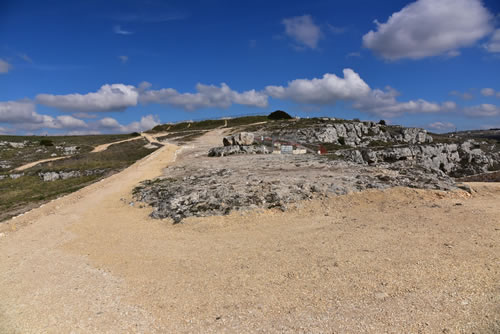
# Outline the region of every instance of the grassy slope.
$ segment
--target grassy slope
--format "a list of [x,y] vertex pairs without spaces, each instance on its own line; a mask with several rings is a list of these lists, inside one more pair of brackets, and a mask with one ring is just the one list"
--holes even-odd
[[[25,171],[25,175],[15,180],[8,178],[0,181],[0,221],[4,220],[61,195],[75,191],[102,178],[125,168],[154,150],[144,148],[146,140],[137,140],[110,146],[107,150],[96,153],[85,152],[67,159],[55,161],[39,165]],[[101,171],[97,174],[47,182],[44,182],[37,174],[41,172],[58,171],[84,171],[97,169]]]
[[[4,174],[10,170],[30,162],[36,161],[49,158],[54,154],[58,156],[62,156],[63,150],[55,148],[58,146],[63,147],[69,147],[74,146],[79,147],[79,153],[90,152],[94,147],[98,145],[126,139],[134,136],[130,134],[102,135],[80,136],[8,136],[0,135],[0,142],[28,142],[24,148],[13,148],[9,146],[0,146],[0,161],[8,163],[11,167],[4,169],[0,169],[0,174]],[[53,146],[46,146],[40,145],[40,140],[49,140],[53,142]]]

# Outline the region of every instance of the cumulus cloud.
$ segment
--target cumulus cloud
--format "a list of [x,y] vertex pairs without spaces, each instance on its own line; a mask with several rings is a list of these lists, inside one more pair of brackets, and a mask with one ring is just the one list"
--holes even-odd
[[351,102],[353,107],[363,112],[385,117],[392,117],[399,116],[405,113],[429,113],[446,112],[455,110],[457,106],[454,102],[435,103],[420,99],[404,102],[400,102],[396,99],[400,94],[395,90],[388,86],[385,90],[375,89],[371,89],[369,85],[355,72],[351,69],[343,69],[344,78],[339,77],[334,74],[326,73],[322,78],[304,79],[298,79],[289,82],[287,86],[267,86],[265,91],[272,97],[280,99],[288,99],[299,103],[323,105],[332,105],[339,101]]
[[354,102],[353,107],[363,112],[383,117],[396,117],[405,114],[428,113],[435,113],[455,111],[457,107],[456,103],[448,101],[442,103],[430,102],[423,99],[412,100],[404,102],[399,102],[397,99],[400,93],[388,86],[385,90],[376,89],[372,90],[366,95]]
[[490,88],[484,88],[481,90],[481,94],[486,97],[490,97],[495,96],[498,98],[500,98],[500,91],[495,91],[494,89]]
[[103,85],[96,93],[80,94],[57,95],[43,94],[36,95],[36,102],[48,106],[56,108],[63,111],[72,112],[95,112],[122,111],[129,107],[137,105],[139,94],[134,86],[121,84],[114,84],[110,85]]
[[9,70],[13,67],[8,62],[2,59],[0,59],[0,74],[4,74],[9,72]]
[[66,115],[56,116],[56,120],[60,128],[70,129],[79,128],[86,128],[87,124],[82,120],[76,118],[72,116]]
[[0,102],[0,122],[5,123],[42,123],[44,120],[43,116],[35,112],[35,106],[33,102],[29,101],[7,101],[5,102]]
[[151,129],[152,128],[160,123],[159,119],[152,115],[148,115],[140,118],[142,119],[139,121],[132,122],[126,125],[122,125],[115,119],[110,117],[106,117],[94,123],[95,128],[105,132],[117,132],[121,133],[140,132]]
[[476,117],[489,117],[500,116],[500,107],[492,104],[483,104],[475,106],[469,107],[464,108],[464,112],[467,116]]
[[316,49],[319,41],[322,35],[320,27],[316,25],[310,15],[304,15],[302,16],[292,17],[283,19],[282,23],[285,27],[285,33],[301,46]]
[[483,46],[488,52],[495,53],[500,53],[500,29],[496,29],[491,38],[488,42],[483,45]]
[[120,25],[115,25],[113,28],[113,30],[115,34],[124,35],[128,35],[133,34],[133,32],[122,29]]
[[140,102],[145,103],[157,103],[164,104],[192,111],[203,108],[208,108],[212,107],[219,108],[229,108],[233,103],[247,106],[260,107],[268,107],[268,98],[265,93],[254,90],[245,91],[241,93],[233,90],[226,84],[222,83],[220,87],[212,85],[196,84],[196,93],[180,93],[176,90],[172,88],[168,88],[157,90],[148,90],[148,83],[142,83],[138,89],[142,91],[140,95]]
[[304,79],[298,79],[288,82],[287,87],[279,86],[267,86],[266,91],[271,97],[282,99],[290,99],[296,102],[302,103],[323,104],[333,104],[339,100],[353,100],[369,93],[370,87],[362,80],[358,74],[351,69],[343,69],[344,78],[340,78],[334,74],[326,73],[322,78]]
[[428,128],[438,131],[448,131],[456,128],[456,125],[450,122],[441,122],[437,121],[439,122],[435,122],[428,125]]
[[363,36],[363,46],[372,50],[384,58],[394,60],[405,58],[416,59],[439,55],[456,56],[459,48],[470,46],[489,34],[493,29],[492,22],[494,17],[484,6],[481,0],[419,0],[408,5],[398,12],[392,14],[386,23],[375,22],[377,26],[376,31],[371,31]]
[[0,123],[5,123],[12,124],[17,128],[28,130],[35,130],[44,128],[53,129],[65,129],[84,128],[87,126],[85,122],[72,116],[65,115],[54,117],[37,113],[35,109],[35,104],[31,101],[7,101],[5,102],[0,102]]

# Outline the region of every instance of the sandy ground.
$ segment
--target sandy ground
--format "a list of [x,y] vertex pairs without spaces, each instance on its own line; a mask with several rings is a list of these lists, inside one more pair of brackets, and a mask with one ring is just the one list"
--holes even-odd
[[57,157],[44,159],[32,162],[26,164],[16,168],[11,171],[22,171],[30,168],[42,163],[47,162],[54,161],[67,158],[70,156],[64,156],[62,157]]
[[[470,184],[478,192],[469,197],[464,192],[448,193],[400,188],[384,191],[371,191],[304,203],[288,212],[254,211],[221,217],[189,218],[182,224],[148,219],[149,209],[129,206],[131,188],[141,180],[160,175],[164,166],[175,159],[177,147],[168,144],[124,171],[1,225],[0,252],[0,333],[171,333],[178,332],[201,333],[219,332],[370,333],[500,333],[500,184]],[[213,146],[223,132],[219,130],[199,139],[197,146]],[[179,159],[193,159],[198,153],[189,149],[178,155]]]

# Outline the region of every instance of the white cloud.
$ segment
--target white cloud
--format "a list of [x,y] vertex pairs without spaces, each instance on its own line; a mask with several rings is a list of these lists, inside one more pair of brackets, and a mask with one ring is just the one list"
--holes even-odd
[[212,85],[196,84],[197,93],[180,93],[176,90],[172,88],[168,88],[157,90],[146,90],[149,86],[148,83],[141,83],[139,90],[142,90],[140,97],[141,103],[157,103],[169,105],[191,111],[203,108],[208,108],[212,107],[219,108],[229,108],[233,103],[247,106],[260,107],[268,107],[268,98],[265,93],[252,90],[240,93],[232,90],[227,84],[222,83],[220,87]]
[[450,122],[441,122],[437,121],[439,122],[435,122],[428,125],[428,128],[438,131],[448,131],[456,128],[456,125]]
[[33,102],[29,101],[7,101],[5,102],[0,102],[0,122],[7,123],[21,123],[25,122],[30,123],[43,123],[43,116],[35,112],[35,106]]
[[140,121],[136,121],[123,125],[113,118],[107,117],[88,123],[78,118],[68,115],[62,115],[54,117],[37,113],[35,109],[35,104],[31,101],[12,101],[0,102],[0,123],[10,124],[13,127],[7,128],[4,127],[0,128],[0,133],[14,133],[17,131],[37,131],[43,129],[48,130],[48,129],[64,131],[64,133],[76,135],[106,133],[122,133],[139,132],[150,129],[159,124],[159,119],[152,115],[141,117]]
[[453,102],[445,102],[440,104],[426,101],[421,99],[404,102],[400,102],[395,98],[400,95],[397,91],[389,87],[385,90],[375,89],[371,89],[367,83],[355,72],[351,69],[343,69],[344,78],[337,77],[336,75],[328,73],[321,78],[305,79],[297,79],[289,82],[287,86],[267,86],[266,91],[271,97],[279,99],[288,99],[300,103],[322,105],[332,105],[339,101],[343,101],[352,102],[352,106],[360,111],[385,117],[394,117],[406,113],[432,113],[454,111],[457,105]]
[[0,74],[4,74],[9,72],[9,71],[12,67],[12,65],[2,59],[0,59]]
[[312,49],[316,49],[319,41],[322,35],[320,27],[316,25],[310,15],[305,15],[283,19],[282,23],[285,27],[285,33],[290,37],[294,39],[299,45],[311,48]]
[[118,111],[122,111],[129,107],[137,105],[139,94],[134,86],[119,84],[114,84],[110,85],[104,85],[95,93],[82,94],[74,93],[76,94],[60,95],[38,94],[35,101],[41,104],[59,109],[63,111],[76,112],[95,112]]
[[376,89],[372,90],[366,95],[354,102],[353,107],[363,112],[384,117],[396,117],[405,114],[428,113],[435,113],[455,111],[457,107],[456,103],[449,101],[441,103],[430,102],[422,99],[412,100],[405,102],[400,102],[395,98],[401,94],[390,87],[387,87],[385,91],[384,90]]
[[82,120],[76,118],[72,116],[66,115],[56,116],[56,120],[60,128],[68,129],[81,128],[86,128],[87,124]]
[[44,128],[56,129],[77,128],[85,128],[86,126],[85,122],[72,116],[64,115],[56,117],[40,114],[35,111],[35,104],[31,101],[9,101],[5,102],[0,102],[0,122],[14,125],[16,128],[28,130],[36,130]]
[[122,133],[141,132],[152,128],[160,123],[159,119],[151,114],[146,116],[142,117],[140,121],[132,122],[127,125],[123,125],[119,123],[116,119],[110,117],[106,117],[94,123],[95,128],[101,130],[105,132],[109,132],[109,131]]
[[120,56],[118,56],[118,57],[122,63],[123,64],[127,63],[129,58],[127,57],[129,56],[122,55]]
[[500,91],[496,92],[494,89],[490,88],[484,88],[481,90],[481,94],[486,97],[488,97],[495,96],[500,97]]
[[129,35],[134,33],[126,30],[123,30],[120,25],[115,25],[113,28],[114,33],[116,34],[125,35]]
[[354,100],[369,93],[370,87],[362,80],[358,74],[351,69],[343,69],[344,78],[337,77],[335,74],[326,73],[322,78],[304,79],[298,79],[288,82],[287,87],[279,86],[267,86],[266,91],[271,97],[282,99],[290,99],[296,102],[302,103],[321,104],[333,104],[339,100]]
[[476,106],[468,107],[464,108],[464,113],[469,116],[474,117],[489,117],[500,116],[500,107],[495,105],[489,104],[482,104]]
[[500,53],[500,29],[496,29],[491,38],[487,43],[482,46],[489,52],[494,53]]
[[363,46],[372,50],[386,59],[395,60],[404,58],[417,59],[439,55],[456,56],[459,48],[472,45],[492,31],[493,16],[483,5],[482,0],[419,0],[408,5],[398,12],[392,14],[386,23],[375,22],[377,26],[376,31],[371,31],[363,36]]

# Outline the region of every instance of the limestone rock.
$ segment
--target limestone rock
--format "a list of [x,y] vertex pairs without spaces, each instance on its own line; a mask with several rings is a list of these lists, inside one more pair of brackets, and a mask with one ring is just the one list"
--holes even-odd
[[233,145],[246,146],[253,145],[254,141],[254,133],[242,132],[231,136],[224,137],[223,140],[223,145],[226,146],[235,146]]

